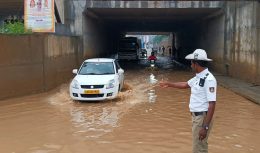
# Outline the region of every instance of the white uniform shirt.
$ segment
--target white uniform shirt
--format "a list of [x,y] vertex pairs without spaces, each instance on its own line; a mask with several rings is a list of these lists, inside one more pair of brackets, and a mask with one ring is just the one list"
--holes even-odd
[[[188,81],[188,85],[191,87],[191,91],[190,102],[189,107],[191,112],[197,112],[208,111],[209,103],[211,101],[216,101],[216,93],[217,83],[215,77],[207,70],[209,69],[206,69],[201,72],[196,74],[197,75]],[[200,78],[204,78],[206,77],[204,85],[204,87],[199,86]]]

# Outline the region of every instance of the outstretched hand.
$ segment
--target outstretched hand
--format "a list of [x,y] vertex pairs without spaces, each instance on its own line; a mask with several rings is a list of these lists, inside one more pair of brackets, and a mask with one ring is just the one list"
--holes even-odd
[[169,83],[165,81],[160,81],[159,84],[161,88],[165,88],[169,87]]

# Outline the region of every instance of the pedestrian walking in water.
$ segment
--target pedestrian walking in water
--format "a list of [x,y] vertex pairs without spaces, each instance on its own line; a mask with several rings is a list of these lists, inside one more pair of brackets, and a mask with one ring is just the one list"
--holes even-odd
[[216,98],[216,93],[217,83],[215,77],[209,71],[207,67],[207,63],[213,59],[208,59],[205,50],[200,49],[196,49],[193,53],[186,56],[185,59],[190,60],[191,62],[191,67],[196,74],[195,76],[186,82],[160,82],[160,86],[163,88],[170,87],[182,89],[191,88],[190,102],[189,106],[192,118],[192,143],[193,153],[208,153],[208,144],[207,140],[213,123],[213,116],[215,108]]
[[162,54],[164,57],[165,48],[166,47],[162,46]]
[[168,48],[169,52],[169,56],[172,57],[172,51],[171,47]]

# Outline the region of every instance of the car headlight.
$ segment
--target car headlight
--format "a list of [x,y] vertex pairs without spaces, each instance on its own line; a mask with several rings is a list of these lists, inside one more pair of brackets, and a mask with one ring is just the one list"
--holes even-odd
[[77,80],[73,80],[71,84],[72,88],[79,89],[79,84]]
[[115,85],[115,80],[113,78],[112,81],[111,79],[107,85],[106,84],[106,89],[113,88]]

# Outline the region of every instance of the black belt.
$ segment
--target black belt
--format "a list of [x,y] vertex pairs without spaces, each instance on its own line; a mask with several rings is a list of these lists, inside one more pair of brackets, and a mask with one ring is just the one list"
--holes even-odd
[[203,115],[205,113],[207,114],[207,111],[205,111],[203,112],[192,112],[192,114],[194,114],[196,116]]

